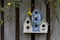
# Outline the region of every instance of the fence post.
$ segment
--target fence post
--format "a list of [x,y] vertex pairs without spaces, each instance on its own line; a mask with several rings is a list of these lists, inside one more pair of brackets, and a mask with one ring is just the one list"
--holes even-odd
[[46,40],[50,40],[50,5],[49,7],[50,4],[48,0],[46,0],[46,19],[49,24],[48,28],[48,32],[46,36]]
[[[3,24],[1,26],[1,40],[4,40],[4,11],[1,11],[1,19],[3,20]],[[1,0],[1,7],[4,8],[4,0]]]
[[[35,0],[31,0],[31,12],[34,10],[35,6]],[[35,40],[35,33],[31,33],[31,40]]]
[[[16,33],[16,40],[20,40],[19,37],[19,8],[17,7],[15,7],[15,11],[16,15],[15,13],[16,17],[16,31],[15,29]],[[17,5],[18,5],[18,4],[17,3]]]

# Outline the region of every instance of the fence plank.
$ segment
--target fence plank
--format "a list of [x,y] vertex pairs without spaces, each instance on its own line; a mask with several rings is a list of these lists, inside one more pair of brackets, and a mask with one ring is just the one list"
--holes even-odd
[[[56,5],[57,6],[57,9],[55,9],[55,12],[54,10],[53,7],[50,8],[51,10],[50,10],[51,13],[50,16],[51,16],[51,23],[50,24],[51,24],[51,38],[50,38],[51,40],[60,40],[60,13],[56,11],[56,10],[59,9],[58,6],[59,4]],[[58,17],[59,20],[57,20],[56,16]],[[58,10],[58,11],[60,11]],[[54,14],[54,15],[53,14]],[[53,17],[52,17],[53,16]]]
[[[35,0],[31,0],[31,12],[33,12],[35,8]],[[35,40],[35,33],[31,33],[31,40]]]
[[[41,13],[42,14],[42,18],[46,18],[46,6],[43,0],[37,0],[39,1],[35,0],[35,7],[38,8],[38,9]],[[46,40],[46,34],[36,34],[35,39],[36,40]]]
[[[46,40],[50,40],[50,6],[49,8],[50,4],[49,2],[47,3],[46,1],[46,19],[49,24],[48,27],[48,32],[46,36]],[[48,1],[49,0],[47,0],[47,1]],[[49,13],[49,14],[48,15],[48,13]]]
[[[16,13],[15,11],[16,15],[15,13],[16,17],[16,31],[15,29],[16,33],[15,32],[16,35],[16,40],[17,40],[21,39],[19,37],[19,8],[17,6],[15,9]],[[19,5],[18,3],[17,5]]]
[[[4,22],[3,23],[1,26],[1,40],[4,40]],[[1,19],[4,21],[4,11],[1,11]],[[1,7],[4,8],[4,0],[1,0]]]
[[[4,40],[15,40],[15,16],[14,18],[15,14],[15,10],[14,7],[11,6],[10,8],[5,8],[4,13]],[[6,0],[4,5],[6,6],[8,2],[12,1],[13,0],[8,1],[10,0]]]
[[23,25],[25,20],[27,16],[27,11],[28,11],[30,7],[30,3],[29,5],[28,2],[29,4],[31,0],[21,0],[24,2],[22,3],[27,3],[27,4],[22,4],[21,2],[20,7],[20,40],[31,40],[31,34],[23,34]]

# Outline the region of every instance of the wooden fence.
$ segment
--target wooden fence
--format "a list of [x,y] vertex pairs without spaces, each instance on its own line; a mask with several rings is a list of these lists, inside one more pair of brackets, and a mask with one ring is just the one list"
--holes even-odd
[[[2,19],[5,22],[0,26],[0,40],[60,40],[60,21],[59,21],[55,18],[55,16],[53,17],[53,19],[50,18],[53,12],[53,8],[52,7],[49,7],[49,3],[46,3],[45,0],[33,0],[33,1],[32,0],[21,0],[23,2],[21,3],[19,8],[11,6],[11,7],[8,8],[4,8],[4,11],[2,11],[0,12],[0,19]],[[47,34],[23,34],[23,24],[27,16],[27,11],[29,10],[29,8],[34,8],[35,7],[35,8],[38,8],[40,12],[40,10],[43,16],[43,18],[46,18],[47,21],[48,21],[49,24],[49,26],[48,26],[49,28],[48,28],[49,29]],[[1,7],[3,7],[6,6],[8,2],[12,2],[12,0],[1,0]],[[28,3],[32,3],[33,4],[33,6],[31,4],[28,4]],[[60,17],[60,15],[58,15],[58,18]],[[48,0],[47,0],[48,1]],[[27,4],[26,4],[27,3]],[[32,10],[33,10],[33,9]]]

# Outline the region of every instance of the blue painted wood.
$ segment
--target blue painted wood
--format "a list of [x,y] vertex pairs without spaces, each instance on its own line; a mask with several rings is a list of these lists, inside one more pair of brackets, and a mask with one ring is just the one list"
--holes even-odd
[[41,13],[36,9],[35,9],[32,14],[32,22],[35,23],[40,24],[42,17],[41,18]]
[[40,31],[39,28],[40,23],[42,18],[41,15],[41,13],[36,9],[35,9],[32,14],[32,25],[33,23],[32,27],[33,25],[32,30],[36,32],[36,31]]

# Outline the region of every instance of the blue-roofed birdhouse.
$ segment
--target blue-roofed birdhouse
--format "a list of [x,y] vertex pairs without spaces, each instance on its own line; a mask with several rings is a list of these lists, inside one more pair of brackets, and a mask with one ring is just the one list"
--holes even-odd
[[35,9],[32,13],[32,22],[35,23],[39,24],[41,21],[42,17],[41,16],[41,12],[40,14],[39,10]]
[[39,31],[41,31],[39,29],[39,25],[41,21],[42,17],[41,19],[41,13],[36,9],[35,9],[32,14],[32,19],[33,27],[32,28],[34,32]]
[[31,17],[29,16],[27,17],[25,22],[24,23],[23,29],[23,33],[47,33],[48,31],[48,24],[46,20],[42,18],[42,16],[40,12],[38,11],[40,10],[35,9],[32,13]]

